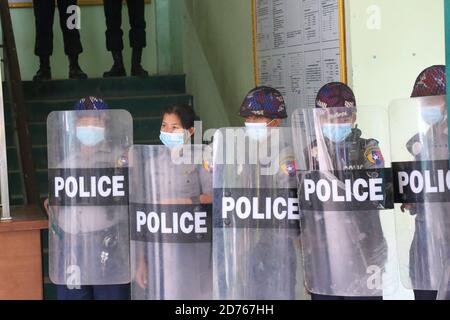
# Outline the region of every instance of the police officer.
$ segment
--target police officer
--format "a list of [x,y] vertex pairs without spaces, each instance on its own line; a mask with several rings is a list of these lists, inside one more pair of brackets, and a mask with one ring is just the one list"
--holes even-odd
[[[122,0],[104,0],[104,10],[107,28],[106,33],[106,46],[108,51],[112,52],[114,63],[111,69],[103,74],[104,77],[114,77],[127,76],[123,62],[122,51],[124,47],[122,38],[123,32],[121,28],[122,16]],[[149,74],[141,65],[142,50],[146,47],[146,37],[145,6],[144,0],[128,0],[127,2],[129,19],[131,28],[129,33],[130,43],[132,50],[131,76],[145,77]]]
[[[53,24],[55,9],[55,0],[33,0],[36,32],[35,45],[35,54],[40,58],[40,67],[33,79],[34,81],[49,80],[51,79],[50,57],[53,52]],[[69,29],[67,23],[72,13],[67,13],[68,7],[77,5],[77,0],[57,0],[59,14],[60,26],[63,34],[64,46],[64,51],[69,59],[69,79],[86,79],[87,76],[81,69],[78,62],[78,56],[83,51],[80,39],[79,29]]]
[[[261,86],[253,89],[247,94],[240,108],[239,115],[245,119],[245,125],[247,133],[251,139],[264,140],[269,132],[268,128],[276,128],[281,126],[283,119],[287,118],[286,106],[282,94],[277,90],[273,88],[265,86]],[[292,149],[292,145],[289,145],[288,141],[282,141],[281,153],[275,155],[279,157],[278,162],[280,169],[277,174],[277,178],[272,181],[276,181],[278,187],[292,186],[293,180],[291,179],[294,174],[295,177],[295,157]],[[267,176],[267,178],[273,179],[273,177]]]
[[[266,221],[271,224],[266,228],[258,226],[258,222],[248,222],[250,227],[240,228],[236,225],[234,230],[226,227],[220,233],[215,234],[214,242],[223,243],[224,251],[218,246],[216,254],[218,267],[222,269],[224,265],[228,265],[222,274],[216,276],[218,283],[219,291],[214,294],[219,298],[228,299],[285,299],[294,300],[298,298],[297,286],[300,282],[297,271],[300,251],[298,219],[297,221],[284,221],[286,229],[277,227],[277,221]],[[237,164],[231,168],[236,172],[226,173],[228,181],[222,181],[226,188],[238,188],[235,197],[258,198],[260,210],[266,206],[266,198],[284,197],[287,202],[287,197],[296,198],[295,159],[292,147],[291,131],[280,128],[282,121],[288,117],[284,100],[282,94],[276,89],[264,85],[253,89],[246,95],[240,107],[239,115],[245,119],[245,130],[250,142],[256,142],[260,151],[266,148],[270,161],[263,161],[259,152],[257,163]],[[271,143],[275,136],[278,131],[280,139],[276,147]],[[220,212],[215,212],[215,221],[221,218]],[[230,237],[236,245],[236,249],[230,246]],[[234,279],[228,285],[225,277]],[[268,168],[277,168],[277,171],[269,172]],[[221,203],[221,199],[216,199],[214,203]],[[230,260],[229,253],[235,257]],[[274,146],[278,150],[271,150]]]
[[[174,163],[173,159],[174,153],[186,151],[190,147],[192,137],[195,132],[194,123],[198,118],[191,106],[184,105],[167,106],[163,111],[160,132],[160,140],[166,148],[154,146],[158,153],[155,159],[149,159],[144,172],[158,187],[156,191],[140,187],[135,189],[147,193],[140,196],[148,203],[156,201],[161,205],[176,205],[180,208],[184,205],[207,205],[212,203],[212,180],[211,169],[202,159],[203,154],[193,151],[189,160],[181,164]],[[212,288],[211,275],[211,243],[162,243],[159,248],[155,243],[149,243],[145,248],[138,249],[137,265],[134,280],[139,287],[145,291],[145,296],[133,294],[133,298],[142,299],[211,299]],[[156,257],[163,267],[155,269]],[[162,286],[160,290],[154,290],[158,285]],[[191,146],[193,149],[201,146]]]
[[[415,204],[403,204],[401,208],[403,212],[408,209],[411,215],[415,215],[415,231],[410,250],[410,277],[414,288],[419,288],[424,286],[432,286],[431,278],[436,277],[439,281],[439,275],[434,274],[437,270],[441,270],[442,266],[448,256],[440,256],[446,252],[440,253],[436,246],[446,247],[438,230],[442,228],[440,217],[445,218],[448,214],[449,208],[443,203],[417,203]],[[408,141],[406,148],[416,161],[427,161],[448,159],[448,136],[447,113],[445,101],[441,101],[441,105],[424,106],[421,111],[422,120],[431,126],[426,133],[419,133],[415,135]],[[411,98],[442,96],[446,96],[446,69],[444,65],[435,65],[423,70],[416,79],[412,93]],[[414,289],[415,300],[436,300],[437,290],[420,290]],[[431,223],[438,226],[431,229],[427,224]],[[441,235],[445,240],[447,234]]]
[[[356,106],[356,99],[351,89],[345,84],[338,82],[334,82],[325,85],[319,90],[316,100],[316,108],[339,108],[335,115],[331,110],[329,118],[334,117],[333,123],[325,123],[321,119],[319,123],[326,145],[319,145],[316,139],[311,147],[311,151],[306,151],[309,155],[305,159],[310,162],[306,166],[311,170],[323,170],[326,166],[331,171],[356,170],[380,168],[384,166],[383,156],[376,139],[363,139],[361,130],[355,125],[356,117],[353,110]],[[349,263],[339,260],[347,254],[352,255],[352,249],[356,255],[361,254],[355,249],[358,244],[346,242],[345,238],[352,235],[337,235],[341,239],[327,239],[327,232],[319,228],[325,228],[321,225],[309,232],[317,233],[314,239],[320,239],[327,244],[316,243],[318,247],[324,245],[327,253],[323,259],[328,261],[330,274],[322,274],[318,273],[314,276],[324,278],[328,276],[341,277],[337,274],[351,274],[351,270],[346,270],[347,266],[337,264]],[[361,215],[361,221],[357,222],[360,234],[366,234],[365,239],[358,240],[363,252],[380,252],[376,255],[370,255],[375,261],[367,261],[368,265],[383,266],[386,260],[386,245],[381,226],[379,215],[371,213],[366,215]],[[311,293],[312,300],[349,300],[353,299],[382,300],[382,296],[358,297],[335,296]],[[345,219],[345,213],[341,212],[341,220]],[[314,279],[314,281],[328,281],[325,279]],[[358,268],[361,266],[348,266],[348,268]],[[339,230],[337,225],[331,230]],[[349,108],[348,112],[344,111],[345,107]],[[360,218],[353,214],[352,218]],[[329,281],[334,284],[334,279]],[[321,266],[326,270],[326,266]]]
[[[91,206],[70,207],[57,206],[48,208],[48,201],[46,201],[46,208],[54,218],[50,230],[53,243],[56,262],[51,263],[54,269],[67,269],[67,260],[83,267],[81,271],[100,270],[106,278],[115,277],[128,268],[121,265],[128,262],[128,241],[123,246],[118,243],[124,239],[128,239],[128,220],[126,215],[121,216],[114,214],[114,207]],[[85,164],[87,168],[116,168],[127,167],[127,152],[108,143],[106,138],[109,119],[104,114],[92,115],[85,114],[76,119],[76,138],[80,148],[66,159],[62,159],[62,163],[58,168],[69,168],[75,164]],[[126,300],[130,298],[130,284],[104,285],[79,285],[71,286],[67,285],[57,285],[57,298],[61,300]],[[90,110],[105,110],[109,107],[103,100],[95,97],[86,97],[75,104],[75,110],[79,111]]]

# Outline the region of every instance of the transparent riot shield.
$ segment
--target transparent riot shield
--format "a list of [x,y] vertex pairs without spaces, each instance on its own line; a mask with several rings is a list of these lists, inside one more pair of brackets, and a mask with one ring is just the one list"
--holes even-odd
[[212,177],[211,172],[204,158],[206,147],[199,145],[170,149],[165,146],[136,146],[131,149],[130,156],[130,218],[132,289],[132,299],[141,300],[203,300],[212,299],[211,217],[212,205]]
[[131,115],[125,110],[106,110],[102,111],[72,111],[52,112],[47,119],[49,190],[49,277],[55,284],[66,285],[70,288],[77,288],[81,285],[93,285],[124,284],[130,282],[129,259],[128,194],[128,150],[133,142],[133,128]]
[[444,264],[449,257],[450,249],[449,245],[450,235],[450,178],[448,158],[448,137],[446,96],[437,96],[392,101],[389,109],[390,115],[392,163],[395,186],[395,207],[397,226],[397,235],[401,280],[405,287],[420,290],[438,290],[444,268]]
[[450,260],[447,260],[446,264],[445,262],[445,267],[443,271],[443,275],[442,275],[438,292],[437,296],[437,300],[450,300]]
[[292,126],[297,168],[299,207],[302,212],[301,235],[306,287],[311,293],[335,296],[360,297],[380,296],[391,293],[396,288],[395,233],[392,198],[392,176],[390,168],[389,137],[387,114],[383,109],[370,107],[352,108],[347,107],[323,109],[297,109],[293,115]]
[[298,299],[302,297],[303,292],[300,252],[299,231],[299,220],[300,216],[296,194],[295,163],[292,148],[292,137],[290,128],[258,129],[234,128],[224,128],[217,131],[214,137],[213,178],[214,192],[213,235],[213,269],[214,299],[258,300],[263,299]]

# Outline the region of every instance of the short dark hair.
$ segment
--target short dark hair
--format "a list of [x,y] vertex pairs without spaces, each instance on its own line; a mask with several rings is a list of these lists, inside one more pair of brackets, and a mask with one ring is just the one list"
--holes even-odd
[[188,105],[171,105],[164,108],[161,121],[161,123],[164,116],[164,115],[169,114],[174,114],[178,116],[184,129],[189,129],[193,127],[194,127],[194,122],[201,119],[196,115],[196,114],[192,107]]

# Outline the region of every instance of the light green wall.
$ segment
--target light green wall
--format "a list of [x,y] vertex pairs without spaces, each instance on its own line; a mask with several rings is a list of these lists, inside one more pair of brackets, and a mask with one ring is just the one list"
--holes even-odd
[[[442,0],[423,1],[419,0],[346,0],[349,83],[354,89],[359,105],[378,105],[386,107],[393,98],[408,97],[417,74],[426,67],[433,64],[441,64],[445,62],[444,47],[443,6]],[[236,116],[236,111],[245,93],[253,86],[251,0],[184,0],[184,66],[188,79],[187,85],[190,92],[194,94],[196,107],[209,128],[226,124],[241,124],[241,119]],[[367,27],[368,19],[372,17],[368,7],[374,4],[378,6],[381,14],[380,30],[371,30]]]
[[[81,6],[81,39],[84,50],[80,57],[80,64],[83,70],[87,73],[89,77],[101,77],[104,71],[108,70],[112,64],[112,58],[106,49],[105,30],[106,29],[103,8],[102,6]],[[11,9],[11,13],[22,76],[23,80],[30,80],[37,70],[38,66],[38,59],[34,54],[34,39],[35,35],[34,16],[32,8],[20,8],[16,9]],[[145,14],[147,22],[147,47],[144,52],[142,62],[144,67],[152,73],[156,73],[157,67],[155,18],[155,8],[153,0],[152,4],[146,5]],[[68,62],[63,50],[63,46],[62,35],[59,26],[58,12],[56,11],[54,22],[54,53],[51,61],[53,78],[58,79],[63,79],[68,77]],[[124,60],[127,71],[129,74],[131,62],[130,58],[131,54],[128,37],[129,27],[127,8],[128,7],[124,6],[122,23],[124,34]]]
[[[359,105],[378,105],[387,106],[392,99],[409,97],[415,80],[421,70],[434,64],[445,64],[444,9],[442,0],[346,0],[347,14],[347,29],[349,60],[349,82],[353,87]],[[370,5],[377,5],[380,10],[380,30],[370,30],[367,25],[372,17]]]
[[[444,6],[442,0],[346,0],[348,65],[349,83],[354,90],[359,107],[370,106],[378,106],[387,109],[390,102],[395,99],[409,97],[418,74],[426,67],[436,64],[445,64]],[[372,129],[375,122],[378,129],[377,137],[389,132],[389,121],[377,121],[374,115],[370,114],[365,118],[359,117],[358,122]],[[390,135],[411,137],[417,130],[413,119],[409,125],[402,127],[393,127]],[[413,299],[413,293],[400,285],[395,293],[384,298],[386,299]],[[412,215],[397,215],[397,228],[414,224]],[[386,233],[386,239],[395,240],[395,231],[385,218],[381,220]],[[389,150],[391,146],[387,134],[380,141],[381,150]],[[389,269],[389,276],[395,276],[398,266],[397,261],[393,261]],[[391,250],[391,254],[395,259],[398,255]]]
[[254,87],[253,74],[252,29],[251,0],[184,0],[184,34],[183,39],[185,73],[187,74],[187,83],[188,91],[194,95],[194,104],[207,128],[218,127],[230,125],[242,125],[243,121],[237,114],[240,105],[246,93]]
[[[148,46],[144,52],[143,64],[152,74],[187,73],[187,91],[194,95],[195,108],[203,119],[206,128],[243,124],[237,113],[240,103],[247,92],[254,86],[253,75],[252,32],[251,0],[156,0],[146,7],[147,31],[147,40]],[[91,77],[100,77],[112,64],[112,59],[105,47],[105,20],[102,6],[82,6],[81,25],[81,35],[84,51],[80,58],[81,67]],[[16,42],[23,80],[30,80],[38,68],[38,59],[34,54],[34,41],[35,33],[33,12],[31,8],[11,9]],[[54,53],[51,59],[53,78],[58,79],[67,78],[67,59],[63,52],[63,44],[57,16],[55,16],[54,27]],[[125,48],[124,55],[127,71],[129,72],[131,51],[128,44],[128,34],[129,26],[126,5],[123,11],[123,23]]]
[[[236,116],[236,111],[244,95],[253,85],[251,0],[154,0],[146,9],[148,46],[144,52],[143,65],[152,73],[174,73],[182,71],[184,59],[184,70],[188,77],[187,83],[188,91],[194,95],[197,109],[209,127],[241,123],[241,119]],[[356,93],[359,104],[376,104],[386,106],[392,98],[407,97],[410,93],[413,82],[420,70],[432,64],[445,63],[444,45],[443,4],[442,0],[425,1],[421,0],[346,0],[349,67],[349,81]],[[82,6],[81,37],[85,51],[80,58],[81,67],[92,77],[100,77],[104,71],[110,68],[112,60],[105,47],[105,24],[102,6]],[[38,60],[34,53],[34,16],[31,8],[11,10],[22,75],[25,80],[31,79],[38,67]],[[53,76],[58,79],[67,77],[67,59],[63,53],[62,40],[57,17],[55,17],[54,54],[52,58]],[[370,30],[366,25],[371,16],[367,9],[374,4],[379,6],[381,14],[380,30]],[[130,50],[128,44],[128,18],[125,6],[123,16],[126,68],[130,66]],[[156,44],[165,42],[165,50],[157,51]],[[159,20],[155,21],[155,12],[158,8]],[[168,15],[170,19],[169,25],[163,21]]]

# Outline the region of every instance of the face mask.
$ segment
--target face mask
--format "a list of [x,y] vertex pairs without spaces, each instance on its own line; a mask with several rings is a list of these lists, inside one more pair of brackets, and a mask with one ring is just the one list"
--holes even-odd
[[268,123],[263,123],[265,122],[259,123],[255,123],[245,122],[246,131],[250,139],[259,141],[262,140],[266,139],[268,134],[268,126],[273,120]]
[[324,124],[322,127],[322,131],[324,136],[333,142],[338,143],[342,142],[343,141],[351,134],[352,130],[352,124],[350,123],[344,123],[342,124]]
[[438,123],[443,119],[443,115],[440,107],[426,107],[421,110],[421,114],[422,118],[427,124],[432,125]]
[[83,145],[91,147],[96,145],[102,141],[104,140],[105,134],[105,128],[92,126],[81,126],[76,128],[76,135],[78,139]]
[[183,133],[169,133],[161,131],[160,136],[160,138],[161,142],[169,148],[172,149],[177,146],[183,145],[185,141],[185,134]]

